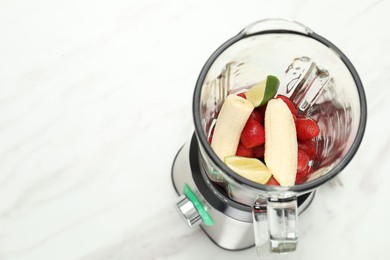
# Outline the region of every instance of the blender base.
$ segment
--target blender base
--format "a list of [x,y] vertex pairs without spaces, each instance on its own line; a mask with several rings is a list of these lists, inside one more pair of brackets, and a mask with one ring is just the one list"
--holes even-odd
[[[210,226],[201,223],[200,226],[207,236],[218,246],[224,249],[234,251],[247,249],[255,245],[252,220],[252,214],[251,207],[236,202],[232,200],[227,196],[222,187],[214,184],[209,180],[200,163],[199,149],[195,134],[194,134],[190,142],[186,143],[177,153],[173,162],[171,173],[172,181],[174,187],[178,195],[183,195],[183,186],[188,185],[196,195],[199,200],[214,221],[214,225]],[[309,206],[313,199],[315,192],[313,191],[302,195],[298,196],[298,214],[301,214]]]

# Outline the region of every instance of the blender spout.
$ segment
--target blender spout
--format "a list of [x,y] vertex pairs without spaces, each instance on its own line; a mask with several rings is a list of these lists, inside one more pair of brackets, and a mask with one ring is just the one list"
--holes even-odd
[[247,35],[251,35],[259,33],[266,31],[273,31],[278,30],[291,31],[303,34],[308,34],[306,35],[313,33],[311,29],[304,25],[298,22],[280,18],[268,18],[270,19],[265,19],[257,21],[249,25],[244,29],[244,33]]

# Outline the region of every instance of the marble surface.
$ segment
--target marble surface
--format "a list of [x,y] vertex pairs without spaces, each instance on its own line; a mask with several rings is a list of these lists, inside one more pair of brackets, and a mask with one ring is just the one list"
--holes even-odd
[[354,159],[339,176],[344,186],[333,187],[327,184],[319,188],[313,204],[300,218],[300,239],[298,252],[280,259],[390,259],[388,247],[390,227],[389,191],[390,103],[386,100],[390,95],[390,67],[389,0],[269,1],[224,1],[134,0],[98,1],[84,0],[54,1],[1,0],[0,5],[0,260],[51,260],[204,259],[258,259],[254,249],[232,252],[219,249],[198,229],[188,229],[172,207],[176,197],[170,178],[171,163],[179,147],[189,139],[193,131],[191,104],[194,85],[204,62],[217,47],[252,22],[269,17],[280,17],[300,21],[339,46],[354,64],[362,79],[368,100],[368,122],[363,142]]

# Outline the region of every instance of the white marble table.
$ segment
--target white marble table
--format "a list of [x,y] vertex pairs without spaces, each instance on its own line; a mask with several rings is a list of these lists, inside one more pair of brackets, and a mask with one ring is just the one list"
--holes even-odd
[[179,147],[190,138],[193,130],[191,104],[195,81],[205,61],[216,48],[251,22],[270,17],[282,17],[302,22],[340,47],[356,67],[364,84],[368,101],[368,123],[364,140],[354,159],[340,175],[343,187],[321,186],[311,207],[300,217],[300,242],[298,252],[283,259],[389,259],[390,211],[389,207],[390,165],[390,101],[390,67],[389,0],[329,1],[182,1],[174,0],[118,1],[87,0],[51,1],[1,0],[0,5],[0,260],[45,260],[212,259],[257,259],[254,249],[237,252],[225,251],[214,245],[199,229],[191,230],[183,224],[172,206],[177,197],[171,184],[170,173],[172,161]]

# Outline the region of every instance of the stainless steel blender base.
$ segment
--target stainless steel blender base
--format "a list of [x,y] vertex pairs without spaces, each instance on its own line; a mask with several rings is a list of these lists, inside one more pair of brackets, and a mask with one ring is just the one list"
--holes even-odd
[[[201,228],[212,241],[220,247],[229,250],[242,250],[255,246],[252,219],[251,207],[233,201],[225,195],[223,190],[217,185],[215,185],[209,180],[200,163],[198,144],[194,133],[190,142],[186,143],[178,152],[173,162],[171,175],[174,188],[179,195],[183,195],[183,189],[185,185],[189,186],[213,220],[214,224],[210,226],[203,223],[200,224]],[[298,197],[298,212],[301,213],[309,206],[314,197],[314,191],[305,194]],[[193,209],[190,216],[193,217]],[[181,203],[183,204],[182,198]]]

